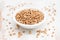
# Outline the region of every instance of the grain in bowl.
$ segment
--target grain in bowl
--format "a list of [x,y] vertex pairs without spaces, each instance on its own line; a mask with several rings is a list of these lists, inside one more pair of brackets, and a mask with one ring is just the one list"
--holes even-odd
[[44,14],[38,10],[30,9],[25,9],[17,13],[15,17],[16,19],[19,23],[31,25],[36,24],[42,21],[43,19],[44,21]]

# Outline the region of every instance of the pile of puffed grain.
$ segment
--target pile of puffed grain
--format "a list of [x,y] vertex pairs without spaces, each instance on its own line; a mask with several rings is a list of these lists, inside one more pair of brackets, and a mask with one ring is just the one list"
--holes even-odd
[[23,24],[29,24],[30,25],[35,24],[41,22],[44,18],[44,14],[38,10],[30,9],[25,9],[17,13],[15,17],[17,21]]

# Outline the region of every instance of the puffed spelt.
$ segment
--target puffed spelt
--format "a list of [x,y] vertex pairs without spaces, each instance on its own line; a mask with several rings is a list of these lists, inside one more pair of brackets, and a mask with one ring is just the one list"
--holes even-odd
[[25,24],[29,24],[30,25],[35,24],[41,22],[44,18],[44,14],[38,10],[30,9],[25,9],[17,13],[15,17],[18,22]]

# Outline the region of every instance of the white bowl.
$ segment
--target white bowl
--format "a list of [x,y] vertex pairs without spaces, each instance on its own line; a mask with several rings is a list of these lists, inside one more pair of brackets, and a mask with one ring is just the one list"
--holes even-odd
[[31,25],[19,23],[15,18],[17,12],[18,14],[18,12],[23,10],[26,9],[35,9],[37,8],[20,8],[20,10],[18,10],[15,12],[14,13],[16,14],[13,14],[13,18],[16,23],[22,27],[28,29],[33,29],[39,27],[40,27],[41,24],[45,22],[46,18],[46,14],[44,13],[39,9],[37,9],[37,10],[41,11],[44,15],[44,20],[41,21],[41,22]]

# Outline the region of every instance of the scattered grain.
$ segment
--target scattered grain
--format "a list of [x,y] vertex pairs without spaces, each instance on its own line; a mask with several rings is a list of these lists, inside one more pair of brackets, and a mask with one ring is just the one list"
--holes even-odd
[[24,33],[25,33],[25,31],[21,31]]
[[49,22],[52,23],[52,21]]
[[9,12],[7,15],[8,16],[10,16]]
[[8,21],[8,19],[5,20]]
[[20,32],[18,32],[18,38],[22,36],[22,33]]
[[9,8],[12,6],[8,5],[5,7]]
[[11,31],[14,32],[14,29]]
[[54,13],[54,16],[56,16],[56,13]]
[[5,18],[2,19],[5,20]]
[[56,30],[55,28],[54,31]]
[[16,33],[13,33],[14,36]]
[[44,7],[46,11],[47,10],[50,9],[48,7]]
[[54,34],[54,32],[51,33]]
[[42,31],[40,30],[35,31],[38,33],[39,33]]
[[54,12],[56,12],[56,9],[54,9]]
[[8,27],[8,25],[5,26]]
[[17,6],[20,7],[20,4]]
[[49,34],[46,35],[49,36]]
[[30,29],[29,34],[32,34],[32,31]]
[[12,36],[12,34],[9,35]]
[[52,17],[52,21],[55,21],[55,19],[56,18]]
[[11,24],[11,22],[8,23]]
[[48,9],[48,12],[52,11],[50,10],[52,9]]
[[36,37],[37,39],[40,35],[40,33],[37,33]]
[[48,26],[50,23],[47,23]]
[[12,29],[12,27],[9,28]]
[[47,34],[47,29],[43,29],[45,30],[40,32],[43,32],[45,34]]
[[18,29],[20,27],[17,23],[16,26]]
[[52,14],[48,13],[49,16],[52,16],[50,15]]
[[53,37],[53,35],[50,36]]
[[36,33],[37,33],[36,37],[38,38],[39,35],[40,37],[41,30],[37,30]]
[[57,4],[53,3],[53,7],[54,6]]
[[46,34],[47,34],[47,29],[46,28],[43,30],[38,30],[36,31],[37,33],[36,37],[38,38],[38,35],[39,37],[41,33]]
[[50,31],[52,29],[47,29]]

